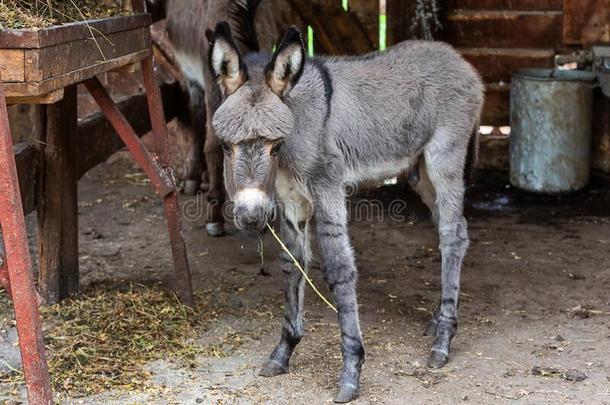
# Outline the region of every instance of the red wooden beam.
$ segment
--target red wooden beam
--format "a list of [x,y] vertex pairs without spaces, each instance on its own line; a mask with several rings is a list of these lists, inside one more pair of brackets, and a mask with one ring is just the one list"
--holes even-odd
[[0,174],[0,225],[6,252],[6,273],[10,282],[17,329],[25,379],[30,404],[41,405],[52,404],[52,395],[46,358],[37,300],[37,296],[33,277],[24,217],[20,194],[7,111],[1,77],[0,78]]
[[85,81],[84,84],[95,100],[106,117],[112,125],[127,147],[136,161],[145,172],[156,192],[162,197],[171,193],[174,189],[174,181],[172,175],[166,171],[164,167],[151,155],[110,96],[97,77]]

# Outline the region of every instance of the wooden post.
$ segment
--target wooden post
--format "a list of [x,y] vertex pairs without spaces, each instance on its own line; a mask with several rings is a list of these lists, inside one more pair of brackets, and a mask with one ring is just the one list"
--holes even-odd
[[39,235],[39,286],[42,297],[46,304],[52,304],[77,292],[79,287],[77,196],[78,169],[77,162],[77,93],[76,84],[66,88],[63,100],[46,107],[45,118],[45,133],[41,143],[41,166],[38,184],[37,206]]

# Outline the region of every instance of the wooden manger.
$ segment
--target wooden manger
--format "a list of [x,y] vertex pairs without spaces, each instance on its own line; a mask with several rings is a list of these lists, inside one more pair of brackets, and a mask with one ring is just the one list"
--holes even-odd
[[[33,404],[51,404],[52,400],[37,302],[23,214],[35,208],[38,216],[39,286],[40,300],[52,304],[79,291],[77,182],[79,177],[117,147],[118,140],[107,136],[105,128],[111,127],[149,178],[154,189],[163,202],[174,266],[173,287],[182,302],[192,307],[193,299],[188,261],[182,235],[180,210],[169,158],[164,109],[159,89],[155,80],[149,28],[151,21],[150,16],[144,13],[144,0],[132,0],[134,15],[107,18],[35,30],[0,30],[0,180],[0,233],[6,249],[0,249],[0,282],[13,300],[29,402]],[[33,145],[13,148],[6,103],[48,104],[41,110],[43,132]],[[116,104],[96,76],[105,72],[128,69],[140,65],[146,92]],[[77,86],[83,82],[102,112],[77,124]],[[151,128],[153,134],[155,154],[148,151],[137,135]],[[142,116],[150,119],[143,122]]]
[[5,93],[8,103],[33,103],[50,104],[62,99],[64,88],[91,78],[102,73],[127,67],[144,59],[150,52],[150,33],[149,28],[151,21],[149,14],[135,14],[74,23],[35,30],[25,29],[0,31],[0,61]]

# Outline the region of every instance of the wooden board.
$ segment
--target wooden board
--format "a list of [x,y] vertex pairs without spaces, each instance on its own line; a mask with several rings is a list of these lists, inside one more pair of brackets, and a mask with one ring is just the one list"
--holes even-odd
[[149,26],[151,20],[149,14],[139,14],[130,16],[114,17],[96,20],[91,20],[86,23],[74,23],[51,27],[39,30],[4,30],[0,31],[0,48],[16,48],[23,49],[42,48],[92,37],[91,32],[94,32],[96,36],[102,34],[125,31]]
[[[491,10],[509,10],[532,11],[561,11],[563,6],[563,0],[450,0],[448,9],[468,9]],[[575,0],[580,2],[583,0]]]
[[562,13],[555,11],[548,12],[500,11],[487,11],[458,10],[448,15],[442,35],[443,39],[458,47],[501,47],[554,48],[561,44],[562,20]]
[[39,30],[7,30],[0,32],[0,58],[6,66],[2,66],[3,72],[9,79],[4,85],[6,97],[12,100],[29,100],[42,103],[46,100],[55,100],[59,90],[97,75],[141,60],[150,53],[149,15],[134,15],[136,16],[116,17],[84,23],[76,23]]
[[564,12],[563,41],[567,44],[581,44],[586,45],[606,43],[610,43],[610,0],[591,0],[587,1],[579,0],[564,0]]
[[24,67],[24,62],[25,58],[24,51],[19,49],[5,49],[7,50],[0,49],[0,68],[2,71],[2,76],[3,82],[20,82],[25,80]]
[[16,98],[29,96],[44,95],[52,92],[56,89],[62,88],[75,83],[79,83],[87,79],[102,73],[114,70],[122,66],[128,65],[143,59],[149,54],[150,50],[146,49],[141,51],[120,57],[106,62],[100,63],[77,70],[69,72],[65,74],[38,82],[8,83],[4,84],[5,93],[7,98]]
[[553,66],[555,51],[551,49],[504,48],[459,48],[458,50],[479,72],[484,81],[488,83],[504,82],[508,83],[511,79],[511,74],[516,70],[526,68],[548,68]]

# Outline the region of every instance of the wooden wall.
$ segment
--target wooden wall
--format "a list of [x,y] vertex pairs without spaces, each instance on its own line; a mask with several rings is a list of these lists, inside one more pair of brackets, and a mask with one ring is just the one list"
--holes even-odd
[[[435,34],[435,38],[451,43],[479,70],[486,84],[486,103],[481,124],[497,127],[509,126],[510,77],[514,70],[533,67],[548,68],[553,67],[555,53],[567,53],[596,44],[610,44],[610,0],[437,0],[440,10],[442,27]],[[348,13],[341,9],[341,0],[282,0],[285,4],[283,16],[289,20],[298,18],[301,27],[310,25],[314,28],[316,52],[328,54],[360,54],[376,49],[378,45],[379,19],[379,0],[350,0]],[[595,99],[593,167],[610,174],[610,101],[597,92]],[[387,45],[417,36],[417,28],[414,24],[415,0],[387,0]],[[496,131],[492,136],[482,137],[482,157],[489,167],[508,168],[507,138]]]

